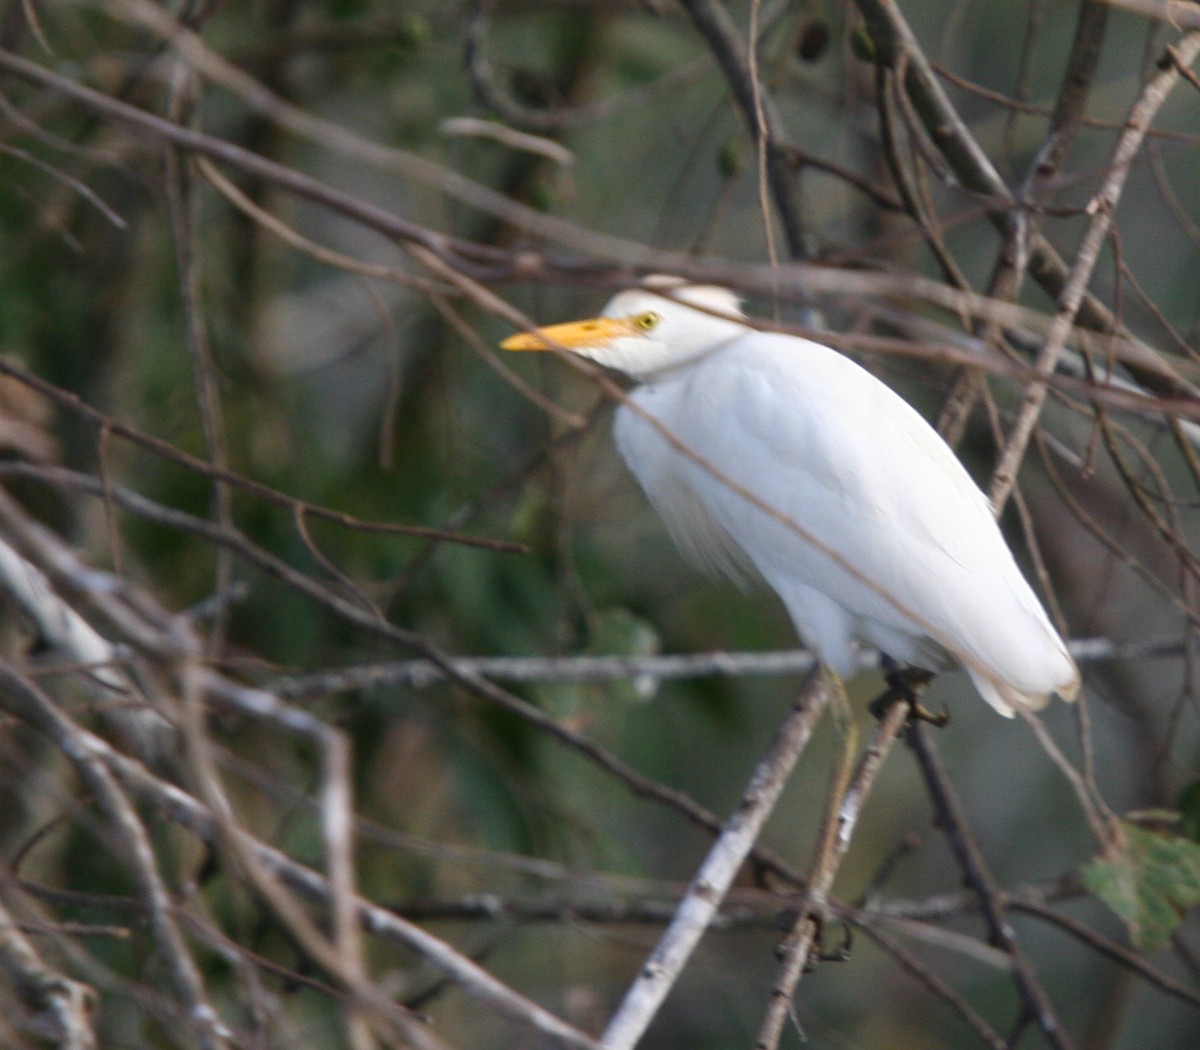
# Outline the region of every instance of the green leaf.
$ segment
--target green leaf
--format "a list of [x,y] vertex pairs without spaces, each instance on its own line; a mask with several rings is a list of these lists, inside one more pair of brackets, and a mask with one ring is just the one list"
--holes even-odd
[[[657,655],[661,650],[661,638],[653,625],[626,608],[615,607],[599,610],[593,619],[591,633],[584,652],[590,655],[616,655],[633,657]],[[625,702],[650,700],[657,691],[658,683],[656,679],[635,677],[625,682],[615,681],[610,688],[610,694]]]
[[[560,718],[572,719],[585,716],[599,704],[633,704],[648,701],[656,693],[659,682],[653,678],[634,677],[600,681],[559,682],[538,690],[542,705]],[[633,657],[655,655],[661,651],[661,638],[651,624],[626,608],[614,607],[597,610],[589,620],[589,637],[580,655]]]
[[731,178],[739,175],[744,167],[744,159],[739,141],[731,139],[722,146],[718,153],[717,162],[718,171],[723,178]]
[[1193,782],[1183,789],[1179,797],[1178,805],[1180,816],[1180,830],[1182,835],[1193,841],[1200,842],[1200,780]]
[[878,64],[880,56],[877,45],[868,28],[864,25],[855,26],[851,36],[851,45],[854,55],[862,61],[872,64]]
[[1200,904],[1200,845],[1181,836],[1158,833],[1123,821],[1124,846],[1084,866],[1081,872],[1085,885],[1111,908],[1127,925],[1133,944],[1140,950],[1153,951],[1166,944],[1188,909]]

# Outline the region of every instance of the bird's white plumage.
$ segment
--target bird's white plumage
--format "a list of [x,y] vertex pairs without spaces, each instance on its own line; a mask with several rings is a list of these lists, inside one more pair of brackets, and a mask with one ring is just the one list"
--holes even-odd
[[[965,666],[983,697],[999,712],[1010,715],[1015,704],[1038,708],[1055,692],[1071,700],[1079,688],[1078,670],[1011,555],[985,498],[947,445],[914,409],[874,376],[834,350],[809,340],[755,330],[740,322],[737,299],[725,289],[680,285],[661,295],[645,288],[621,293],[603,310],[603,321],[541,329],[547,338],[641,381],[615,416],[617,447],[684,553],[701,567],[743,579],[749,566],[780,595],[801,636],[825,664],[844,676],[852,671],[854,641],[866,641],[900,661],[936,668],[949,655]],[[523,335],[509,341],[510,348],[535,348]]]

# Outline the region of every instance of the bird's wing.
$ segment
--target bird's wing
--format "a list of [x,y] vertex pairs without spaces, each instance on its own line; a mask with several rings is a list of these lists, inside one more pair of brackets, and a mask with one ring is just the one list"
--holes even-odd
[[[799,340],[782,339],[782,354],[771,335],[754,333],[682,373],[637,388],[617,415],[615,433],[618,447],[683,552],[700,567],[743,579],[748,562],[763,572],[775,553],[798,578],[806,574],[805,553],[795,549],[806,535],[873,573],[893,554],[885,542],[896,529],[914,529],[923,536],[936,533],[935,522],[886,523],[886,515],[912,513],[900,488],[906,455],[911,464],[917,452],[899,446],[920,441],[920,428],[929,429],[901,399],[863,370],[829,348]],[[960,472],[972,497],[982,499],[948,450],[949,468]]]
[[718,463],[728,464],[766,502],[876,578],[888,568],[952,563],[969,573],[996,571],[1011,558],[1002,542],[988,542],[981,536],[996,534],[989,504],[954,454],[909,403],[869,373],[834,350],[810,342],[787,339],[788,354],[762,352],[751,339],[748,349],[721,372],[727,388],[719,395],[725,406],[720,419],[712,419],[712,436],[701,442]]
[[[761,550],[752,556],[766,580],[787,599],[787,588],[796,580],[834,599],[854,621],[830,629],[865,638],[884,649],[899,636],[911,640],[910,655],[892,650],[899,659],[920,658],[931,640],[964,663],[979,681],[991,680],[1003,694],[994,704],[1020,696],[1035,706],[1050,690],[1069,695],[1077,686],[1077,672],[1063,644],[1004,541],[987,500],[951,450],[908,403],[860,367],[828,348],[786,340],[787,353],[753,338],[721,369],[714,358],[705,365],[725,378],[723,399],[730,423],[692,430],[701,451],[748,483],[764,501],[792,520],[837,560],[817,553],[794,532],[769,528],[747,503],[709,490],[724,508],[716,514],[732,537],[748,536]],[[798,622],[804,613],[788,603]]]
[[[820,344],[756,333],[739,339],[680,374],[637,389],[632,398],[695,455],[683,455],[633,409],[618,413],[617,438],[623,454],[684,551],[700,562],[723,569],[748,559],[788,605],[804,634],[828,655],[846,654],[852,635],[878,643],[908,636],[911,653],[920,653],[927,635],[959,657],[994,663],[1002,654],[1040,643],[1043,631],[1053,634],[1036,599],[1017,570],[993,520],[988,503],[954,455],[905,401],[856,364]],[[769,513],[704,468],[697,458],[749,491],[774,512]],[[831,599],[820,614],[811,615],[813,590]]]

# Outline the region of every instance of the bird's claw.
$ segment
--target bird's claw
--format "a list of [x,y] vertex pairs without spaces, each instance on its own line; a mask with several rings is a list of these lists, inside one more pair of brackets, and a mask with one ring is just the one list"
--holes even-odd
[[828,948],[825,943],[825,923],[819,927],[817,937],[814,943],[814,951],[810,965],[820,962],[844,962],[850,960],[853,944],[852,927],[844,921],[840,921],[841,931],[841,944],[835,948]]
[[950,712],[944,704],[940,712],[931,711],[914,698],[910,703],[908,721],[920,721],[925,722],[937,728],[943,728],[950,723]]
[[908,721],[922,721],[939,728],[946,726],[950,720],[949,710],[944,705],[940,712],[932,712],[921,703],[921,694],[934,676],[933,672],[917,667],[903,666],[886,657],[883,664],[888,689],[870,704],[869,710],[874,717],[881,719],[889,707],[897,701],[904,701],[909,707]]
[[[805,971],[811,971],[821,962],[842,962],[850,959],[853,940],[851,925],[842,920],[833,918],[827,908],[811,905],[807,911],[807,918],[814,928],[811,945],[805,965]],[[776,956],[781,959],[786,958],[795,948],[801,937],[804,924],[800,922],[786,938],[776,947]],[[831,922],[836,922],[842,927],[842,942],[837,948],[832,949],[826,948],[826,931]]]

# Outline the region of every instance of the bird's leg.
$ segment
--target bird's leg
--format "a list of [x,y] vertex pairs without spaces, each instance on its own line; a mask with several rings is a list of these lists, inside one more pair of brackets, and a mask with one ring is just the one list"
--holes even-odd
[[[853,943],[852,927],[846,922],[835,917],[827,905],[819,905],[814,904],[809,906],[806,912],[806,918],[813,925],[812,947],[804,966],[805,972],[812,972],[821,962],[842,962],[850,960]],[[835,921],[841,926],[841,944],[836,948],[828,948],[826,944],[826,930]],[[785,942],[777,947],[776,954],[781,957],[786,954],[787,946]]]
[[828,926],[828,915],[812,916],[818,924],[815,946],[816,952],[815,956],[810,963],[810,967],[819,962],[844,962],[849,960],[852,954],[853,940],[852,928],[849,923],[843,920],[838,920],[841,930],[841,944],[835,948],[830,948],[826,945],[825,932]]
[[[777,954],[782,960],[799,951],[810,960],[845,957],[838,952],[825,954],[820,944],[829,913],[826,901],[839,856],[836,838],[839,825],[839,815],[854,769],[858,746],[858,729],[842,678],[828,669],[824,669],[831,697],[830,707],[837,743],[826,804],[811,867],[806,880],[806,889],[791,917],[791,928],[777,948]],[[849,939],[846,935],[843,944],[848,947]]]
[[918,667],[900,664],[886,654],[881,654],[881,663],[888,689],[870,704],[869,710],[876,718],[880,718],[891,703],[898,699],[906,702],[910,708],[909,719],[926,722],[940,728],[948,724],[950,719],[948,708],[934,714],[921,704],[921,694],[934,676],[933,672]]
[[[828,906],[813,903],[807,906],[803,918],[812,925],[813,931],[810,950],[803,967],[804,972],[813,972],[821,962],[844,962],[851,958],[853,943],[853,928],[849,923],[836,917]],[[835,923],[841,927],[841,943],[835,949],[826,946],[826,930]],[[794,939],[790,937],[780,942],[774,951],[777,957],[783,960],[794,947]],[[798,915],[792,911],[785,920],[796,925]]]

